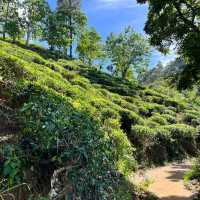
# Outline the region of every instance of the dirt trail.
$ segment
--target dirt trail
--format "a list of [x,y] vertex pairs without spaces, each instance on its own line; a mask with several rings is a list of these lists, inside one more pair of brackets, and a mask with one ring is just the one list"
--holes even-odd
[[158,196],[161,200],[192,200],[192,193],[188,190],[185,187],[183,181],[183,177],[186,171],[190,169],[192,165],[191,165],[190,161],[183,161],[185,162],[171,164],[166,166],[148,170],[145,176],[149,179],[153,181],[148,190]]

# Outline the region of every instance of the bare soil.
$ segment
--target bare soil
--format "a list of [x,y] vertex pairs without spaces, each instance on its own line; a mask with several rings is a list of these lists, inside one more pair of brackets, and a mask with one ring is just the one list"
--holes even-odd
[[186,172],[191,169],[192,165],[190,161],[182,161],[184,162],[170,164],[166,166],[148,170],[145,176],[151,179],[152,183],[149,188],[149,192],[151,192],[157,196],[162,200],[193,200],[192,196],[193,196],[192,192],[190,191],[184,186],[183,177]]

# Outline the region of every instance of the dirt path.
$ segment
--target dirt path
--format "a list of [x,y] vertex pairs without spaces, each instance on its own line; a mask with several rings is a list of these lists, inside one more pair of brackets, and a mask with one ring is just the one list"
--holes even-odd
[[183,180],[184,173],[190,169],[192,165],[189,161],[183,161],[185,162],[171,164],[166,166],[148,170],[145,176],[149,179],[153,181],[148,190],[158,196],[161,200],[192,200],[192,193],[188,190],[186,189],[184,185]]

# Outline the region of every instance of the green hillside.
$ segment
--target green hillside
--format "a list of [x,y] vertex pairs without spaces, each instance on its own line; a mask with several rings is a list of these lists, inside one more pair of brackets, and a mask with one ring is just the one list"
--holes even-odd
[[54,172],[61,169],[65,183],[58,192],[63,195],[62,190],[70,196],[85,200],[108,199],[133,199],[137,189],[129,182],[129,175],[141,167],[164,164],[166,162],[184,158],[188,156],[195,156],[199,146],[197,134],[197,128],[200,124],[200,98],[195,96],[195,91],[180,93],[174,88],[168,86],[167,82],[160,81],[148,86],[142,86],[135,82],[124,81],[101,72],[91,66],[86,66],[77,60],[58,59],[55,55],[42,48],[33,46],[29,49],[25,48],[22,44],[18,45],[0,40],[0,138],[1,149],[0,154],[1,180],[5,179],[4,184],[0,183],[0,191],[21,183],[28,183],[34,196],[47,196],[51,188],[51,179]]

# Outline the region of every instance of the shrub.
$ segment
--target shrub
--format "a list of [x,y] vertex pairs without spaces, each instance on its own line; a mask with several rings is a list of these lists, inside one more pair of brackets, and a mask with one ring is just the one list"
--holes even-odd
[[200,118],[196,118],[198,119],[192,119],[191,124],[192,126],[196,127],[200,126]]
[[136,149],[135,154],[136,158],[141,165],[150,165],[149,161],[150,163],[151,161],[149,160],[153,160],[149,157],[149,151],[152,147],[154,144],[154,130],[148,127],[139,125],[134,125],[136,126],[132,126],[131,133],[129,137],[131,141]]
[[14,81],[17,79],[22,78],[25,74],[25,69],[24,71],[18,63],[17,64],[17,59],[11,56],[7,56],[3,54],[0,53],[0,75],[3,79],[7,80]]
[[164,109],[163,114],[167,114],[172,116],[175,117],[176,117],[176,111],[172,110],[168,108],[169,109]]
[[172,107],[178,111],[183,110],[185,108],[185,104],[182,102],[175,99],[169,98],[167,99],[165,99],[165,105],[169,107]]
[[157,104],[155,103],[151,103],[141,102],[139,106],[139,113],[144,116],[149,117],[151,117],[152,116],[154,112],[163,113],[165,109],[166,108],[162,105]]
[[18,146],[17,148],[13,145],[9,145],[5,146],[3,145],[0,150],[0,158],[5,160],[4,161],[3,166],[1,166],[1,171],[0,176],[3,181],[3,179],[8,180],[3,183],[8,187],[12,187],[17,184],[21,183],[23,175],[23,153]]
[[153,103],[162,104],[164,103],[164,99],[165,98],[161,97],[152,96],[151,102]]
[[[194,156],[197,152],[196,135],[196,130],[189,126],[180,124],[178,125],[174,125],[156,126],[152,128],[137,125],[132,127],[131,133],[129,137],[131,141],[136,148],[136,157],[140,164],[145,165],[162,164],[166,161],[171,161],[177,159],[182,159],[185,155],[190,155]],[[146,163],[143,163],[145,159]]]
[[197,153],[196,134],[196,129],[186,125],[182,124],[178,124],[174,125],[169,125],[164,127],[166,130],[170,132],[171,140],[170,148],[171,150],[171,157],[176,157],[178,158],[183,156],[187,154],[193,155],[193,156]]
[[196,115],[198,114],[192,113],[185,113],[183,117],[183,121],[186,123],[190,125],[196,126],[200,125],[200,116]]
[[128,135],[131,131],[131,127],[134,125],[139,124],[144,124],[144,120],[137,114],[128,110],[124,109],[120,111],[121,121],[121,129],[124,130]]
[[113,119],[120,120],[120,116],[118,112],[110,108],[103,108],[101,111],[101,119],[104,123],[105,122],[110,119]]
[[158,123],[149,119],[152,119],[150,118],[147,120],[145,121],[145,125],[151,128],[155,128],[155,127],[159,126],[159,123]]
[[158,113],[154,113],[153,116],[152,115],[149,119],[152,121],[157,123],[161,125],[165,125],[168,124],[166,119],[159,114]]
[[80,69],[79,68],[75,62],[62,59],[59,59],[58,62],[58,64],[65,68],[66,70],[73,71]]
[[191,188],[196,195],[195,196],[195,198],[198,200],[200,197],[200,190],[199,186],[200,180],[200,158],[199,155],[195,162],[192,169],[188,172],[187,172],[184,177],[184,181],[189,187],[190,185],[190,190]]
[[76,76],[76,73],[68,71],[67,73],[65,72],[66,73],[62,73],[63,78],[67,79],[67,81],[71,81],[76,78],[77,74]]
[[33,62],[41,65],[45,65],[45,60],[41,58],[40,59],[37,55],[37,57],[33,57],[32,60]]
[[139,113],[140,115],[145,116],[146,116],[150,117],[151,115],[151,114],[148,109],[142,106],[140,106],[138,107]]
[[55,62],[50,60],[46,62],[45,65],[46,66],[50,68],[51,69],[56,72],[60,72],[61,71],[59,66],[58,65],[54,63]]
[[175,117],[168,114],[163,114],[162,117],[166,119],[168,123],[172,124],[176,124],[177,122],[177,121]]
[[[93,199],[97,196],[102,199],[111,199],[115,197],[119,177],[114,174],[118,166],[121,170],[128,171],[132,165],[133,167],[131,156],[131,147],[128,141],[124,137],[124,133],[117,131],[113,131],[109,138],[100,126],[98,121],[92,120],[87,113],[77,111],[67,102],[65,98],[58,95],[54,92],[50,90],[46,91],[40,88],[33,86],[30,92],[30,97],[27,103],[23,107],[20,112],[21,120],[23,123],[23,132],[22,145],[21,147],[25,153],[27,162],[25,166],[29,167],[34,166],[33,169],[38,171],[38,166],[40,162],[52,162],[51,166],[55,166],[59,168],[63,166],[70,166],[67,179],[69,179],[77,198],[89,199]],[[45,167],[45,173],[49,173],[49,178],[51,175],[47,164]],[[101,190],[97,190],[94,188],[101,188]],[[32,156],[37,159],[32,160]],[[38,172],[36,171],[32,173],[38,174]],[[40,171],[41,175],[44,172]]]
[[123,108],[131,111],[136,112],[138,111],[137,107],[133,104],[126,101],[120,98],[120,99],[118,98],[114,98],[113,102]]

